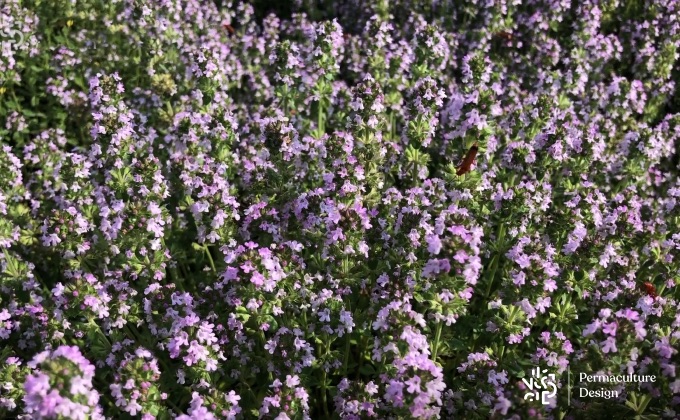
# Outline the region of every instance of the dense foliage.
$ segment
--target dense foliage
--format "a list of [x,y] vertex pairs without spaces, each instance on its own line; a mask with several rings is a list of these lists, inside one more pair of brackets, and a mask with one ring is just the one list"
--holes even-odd
[[[447,0],[359,0],[238,3],[189,0],[1,0],[0,17],[0,417],[40,419],[186,419],[533,418],[680,417],[680,371],[680,183],[674,155],[680,134],[677,62],[680,43],[680,2],[675,0]],[[656,382],[598,384],[619,394],[616,398],[583,397],[577,393],[579,373],[656,375]],[[525,380],[534,367],[556,376],[558,392],[547,404],[527,397]]]

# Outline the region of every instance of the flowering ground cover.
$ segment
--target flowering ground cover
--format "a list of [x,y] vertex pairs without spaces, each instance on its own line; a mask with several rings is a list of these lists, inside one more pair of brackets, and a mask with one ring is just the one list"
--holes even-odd
[[676,418],[680,417],[680,183],[678,179],[680,2],[673,0],[511,0],[489,1],[361,0],[270,2],[174,0],[1,0],[0,15],[0,418],[49,419],[299,419]]

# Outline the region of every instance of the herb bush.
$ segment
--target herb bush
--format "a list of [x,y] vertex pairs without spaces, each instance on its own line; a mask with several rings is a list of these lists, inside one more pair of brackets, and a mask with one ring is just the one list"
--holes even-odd
[[[680,336],[680,183],[675,152],[680,130],[677,93],[680,2],[673,0],[382,1],[210,2],[191,0],[3,0],[0,15],[0,417],[40,419],[216,419],[597,418],[625,416],[677,418],[680,414],[679,342]],[[612,385],[618,398],[582,398],[569,390],[579,373],[656,375],[656,382]],[[528,398],[524,380],[535,366],[557,377],[558,393],[546,403]]]

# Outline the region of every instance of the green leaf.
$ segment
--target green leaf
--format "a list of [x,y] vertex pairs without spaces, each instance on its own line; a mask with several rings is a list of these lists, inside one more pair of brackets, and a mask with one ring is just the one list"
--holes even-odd
[[362,375],[367,376],[372,376],[374,375],[376,371],[372,364],[365,364],[359,369],[359,373]]

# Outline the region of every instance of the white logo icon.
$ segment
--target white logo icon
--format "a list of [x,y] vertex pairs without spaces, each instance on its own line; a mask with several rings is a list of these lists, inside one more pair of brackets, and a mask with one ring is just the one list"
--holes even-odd
[[537,367],[532,370],[532,376],[528,382],[526,378],[522,378],[523,383],[526,385],[529,391],[525,394],[524,399],[529,399],[532,401],[539,401],[539,399],[544,406],[549,404],[548,400],[556,395],[557,391],[556,379],[554,373],[545,375],[542,375],[548,372],[546,368],[541,372],[540,368]]
[[0,30],[0,40],[8,39],[11,44],[15,44],[19,46],[24,43],[24,36],[22,32],[12,29],[3,32]]

